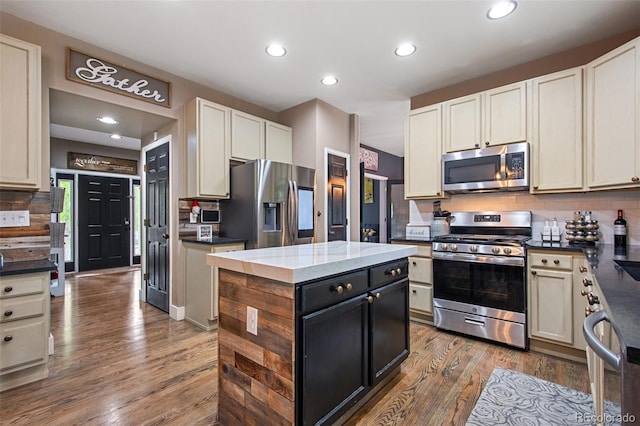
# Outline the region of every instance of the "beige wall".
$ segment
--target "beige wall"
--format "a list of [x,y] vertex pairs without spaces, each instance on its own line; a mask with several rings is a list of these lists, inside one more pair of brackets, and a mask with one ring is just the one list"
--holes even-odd
[[52,168],[64,169],[68,168],[67,154],[70,152],[112,157],[138,161],[138,174],[141,174],[140,165],[140,153],[136,150],[131,150],[102,145],[96,145],[81,142],[55,138],[51,138],[50,153],[50,163]]
[[411,109],[415,109],[474,93],[558,71],[583,65],[636,37],[640,36],[640,28],[603,40],[551,55],[490,74],[412,97],[411,102]]
[[[170,134],[172,138],[171,155],[170,233],[175,236],[178,226],[178,199],[186,195],[184,126],[183,121],[183,105],[194,97],[200,97],[273,121],[277,121],[277,113],[246,101],[198,84],[118,54],[39,26],[0,11],[0,28],[2,33],[41,46],[42,52],[42,140],[43,188],[48,188],[50,171],[49,90],[55,89],[136,109],[163,116],[175,118],[175,123],[158,131],[158,138]],[[67,46],[124,66],[172,83],[172,107],[167,108],[67,80],[65,76],[66,52]],[[182,245],[176,237],[171,242],[171,305],[184,306],[185,260]],[[153,135],[143,136],[143,147],[153,142]]]

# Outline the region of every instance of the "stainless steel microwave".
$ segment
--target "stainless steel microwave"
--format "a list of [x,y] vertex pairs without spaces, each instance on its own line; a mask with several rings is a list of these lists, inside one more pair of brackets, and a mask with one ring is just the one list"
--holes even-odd
[[512,144],[495,146],[486,148],[443,154],[442,159],[442,190],[450,192],[526,190],[529,186],[529,145],[525,142]]

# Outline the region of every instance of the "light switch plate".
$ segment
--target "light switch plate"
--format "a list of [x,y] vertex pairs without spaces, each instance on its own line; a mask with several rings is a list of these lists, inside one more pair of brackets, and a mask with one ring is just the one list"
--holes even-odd
[[17,210],[15,211],[0,211],[0,227],[26,227],[30,226],[30,214],[28,210]]
[[256,335],[258,334],[257,331],[258,311],[255,307],[247,306],[247,332]]

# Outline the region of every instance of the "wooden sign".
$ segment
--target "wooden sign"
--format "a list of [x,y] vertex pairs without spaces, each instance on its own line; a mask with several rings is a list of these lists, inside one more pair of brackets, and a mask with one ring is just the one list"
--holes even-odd
[[145,75],[126,67],[114,64],[87,54],[67,48],[66,79],[99,88],[166,107],[171,107],[170,95],[172,83]]
[[137,161],[133,160],[116,158],[94,155],[68,152],[68,168],[72,169],[76,169],[117,173],[124,174],[137,175]]

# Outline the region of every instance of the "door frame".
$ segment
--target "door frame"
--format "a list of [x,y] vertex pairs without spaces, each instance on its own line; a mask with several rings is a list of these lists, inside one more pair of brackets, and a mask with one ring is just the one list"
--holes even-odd
[[[105,177],[121,178],[128,179],[130,188],[130,190],[133,180],[140,180],[142,176],[138,175],[123,174],[104,172],[79,170],[77,169],[51,168],[50,171],[50,175],[55,181],[57,173],[73,175],[74,179],[74,184],[73,188],[74,192],[74,198],[72,201],[72,207],[75,213],[73,226],[74,228],[74,251],[73,255],[74,259],[74,271],[68,271],[71,272],[78,272],[79,257],[77,248],[78,246],[78,230],[79,230],[77,217],[78,213],[78,187],[79,175]],[[132,197],[129,200],[129,205],[130,217],[132,217],[133,209]],[[132,250],[130,250],[129,262],[130,266],[133,265]]]
[[[378,237],[380,243],[387,243],[388,238],[387,233],[387,224],[388,220],[387,213],[387,185],[388,177],[369,173],[365,171],[364,176],[366,178],[370,178],[374,180],[378,181],[380,198],[379,211],[379,218],[380,220]],[[361,194],[361,200],[363,195]]]
[[[173,241],[177,235],[177,231],[174,224],[173,205],[173,191],[172,176],[173,170],[172,139],[172,135],[167,135],[141,148],[141,163],[143,166],[143,172],[141,174],[141,199],[142,219],[143,223],[146,218],[147,206],[146,202],[147,198],[147,192],[146,188],[147,182],[146,173],[144,169],[147,166],[146,159],[147,152],[160,146],[167,143],[170,160],[169,180],[168,184],[169,190],[168,206],[169,220],[169,228],[168,232],[170,236],[168,247],[169,270],[168,279],[169,317],[176,320],[184,320],[184,307],[175,306],[172,302],[173,282],[173,273],[175,266],[173,256]],[[142,230],[141,238],[143,242],[141,249],[141,285],[140,289],[139,300],[146,303],[146,281],[143,279],[147,269],[146,261],[147,251],[147,227],[143,225]]]
[[328,192],[326,188],[329,178],[328,174],[329,158],[329,154],[343,158],[346,160],[346,168],[347,172],[346,185],[347,196],[346,197],[346,210],[345,215],[347,220],[346,237],[346,241],[351,241],[351,227],[353,224],[351,220],[350,209],[351,187],[350,183],[351,177],[350,154],[326,147],[324,149],[324,164],[322,176],[324,199],[323,211],[325,212],[324,217],[324,230],[323,241],[328,241]]

